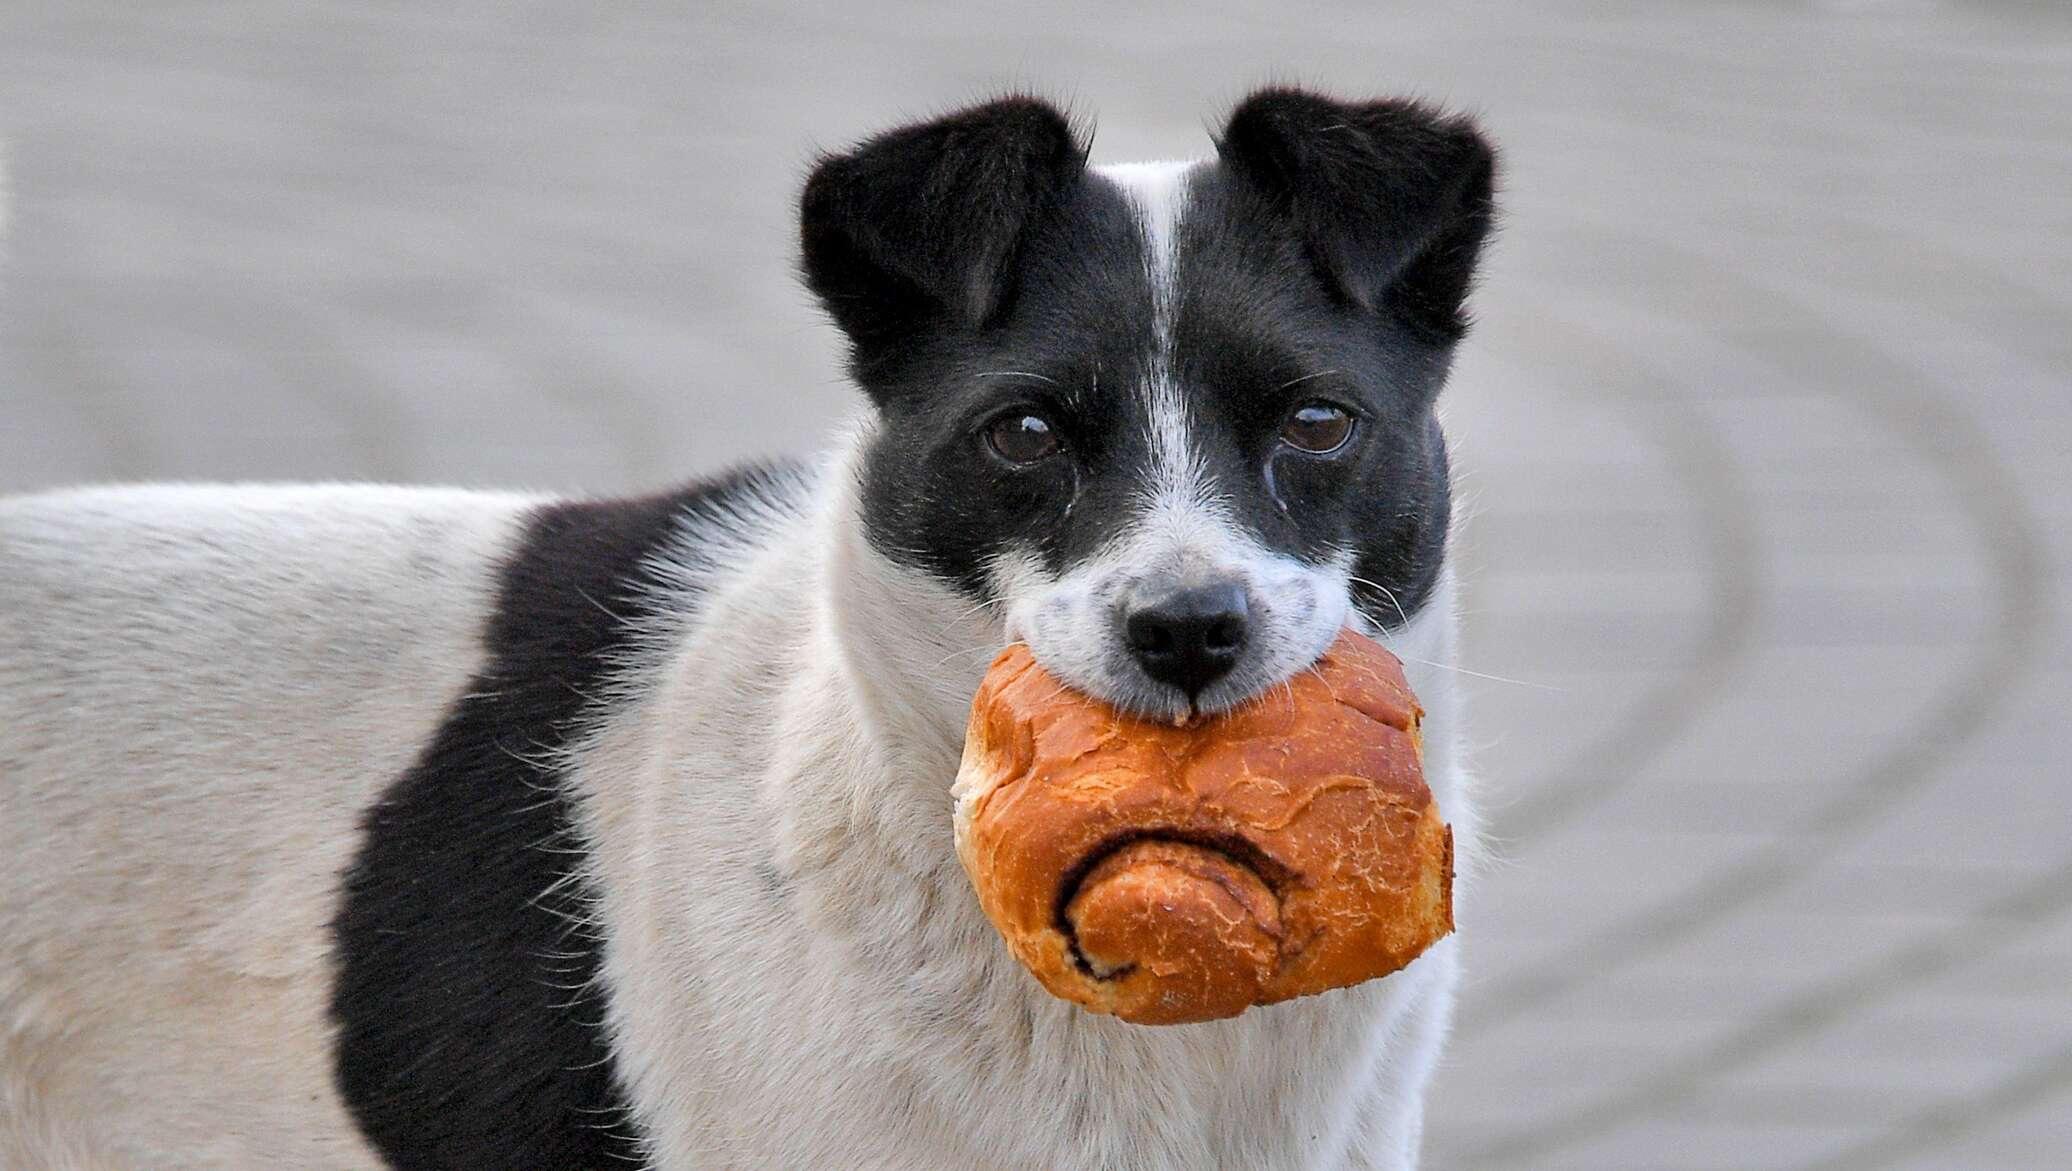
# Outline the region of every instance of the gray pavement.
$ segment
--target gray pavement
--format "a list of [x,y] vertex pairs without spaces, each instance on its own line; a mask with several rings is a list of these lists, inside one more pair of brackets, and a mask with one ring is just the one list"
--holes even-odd
[[1445,1168],[2061,1168],[2072,1164],[2072,663],[2063,589],[2072,515],[2072,7],[2050,3],[1457,4],[1414,8],[1207,5],[138,4],[0,2],[0,132],[12,175],[13,226],[0,263],[0,491],[109,478],[373,478],[606,490],[658,485],[750,454],[810,449],[849,405],[831,334],[791,277],[791,198],[813,148],[1014,84],[1069,98],[1100,119],[1097,159],[1200,154],[1207,125],[1253,82],[1292,77],[1346,93],[1413,91],[1476,111],[1506,150],[1507,217],[1449,397],[1463,484],[1472,725],[1503,859],[1482,878],[1466,922],[1471,978],[1430,1119],[1430,1165]]

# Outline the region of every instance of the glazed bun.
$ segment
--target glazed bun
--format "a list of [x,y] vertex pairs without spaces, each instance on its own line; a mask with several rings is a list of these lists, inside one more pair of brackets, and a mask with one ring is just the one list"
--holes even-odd
[[1348,630],[1314,667],[1233,712],[1180,727],[1133,717],[1062,686],[1019,644],[998,657],[977,694],[955,793],[957,848],[985,910],[1016,956],[1052,994],[1142,1025],[1196,1022],[1233,1016],[1250,1007],[1351,985],[1396,971],[1451,931],[1452,838],[1422,777],[1419,709],[1393,655]]

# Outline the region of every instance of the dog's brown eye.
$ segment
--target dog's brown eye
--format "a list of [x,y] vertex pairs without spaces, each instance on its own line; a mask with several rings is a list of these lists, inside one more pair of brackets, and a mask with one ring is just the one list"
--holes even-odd
[[1062,445],[1054,429],[1047,420],[1037,414],[1014,412],[997,419],[987,427],[987,439],[994,452],[1010,462],[1021,464],[1035,463],[1056,453]]
[[1345,408],[1323,402],[1311,402],[1298,407],[1285,419],[1280,433],[1282,440],[1298,450],[1312,454],[1328,454],[1344,446],[1354,429],[1354,418]]

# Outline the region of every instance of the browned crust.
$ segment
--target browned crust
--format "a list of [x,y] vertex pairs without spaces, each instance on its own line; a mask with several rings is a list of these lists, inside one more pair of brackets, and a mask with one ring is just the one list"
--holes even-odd
[[[1182,729],[1122,714],[1058,684],[1017,644],[997,658],[976,699],[960,781],[959,848],[984,908],[1020,960],[1057,996],[1141,1023],[1173,1023],[1231,1016],[1249,1006],[1343,987],[1398,970],[1451,930],[1452,842],[1421,773],[1420,712],[1393,655],[1348,631],[1311,670],[1236,712]],[[1089,928],[1079,916],[1096,911],[1103,955],[1096,965],[1079,949]]]

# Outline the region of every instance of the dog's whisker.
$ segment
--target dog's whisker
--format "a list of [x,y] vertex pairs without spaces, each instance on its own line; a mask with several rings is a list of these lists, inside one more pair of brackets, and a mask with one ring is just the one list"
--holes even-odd
[[1389,649],[1402,661],[1474,678],[1557,693],[1565,693],[1569,689],[1557,685],[1487,673],[1452,664],[1423,659],[1403,654],[1394,648]]
[[953,651],[936,661],[933,666],[938,669],[956,659],[998,655],[1000,649],[991,647],[975,647]]
[[1320,371],[1298,377],[1285,382],[1276,388],[1276,393],[1284,391],[1302,383],[1322,378],[1342,374],[1340,370],[1334,368]]
[[1365,586],[1381,594],[1397,612],[1400,624],[1407,625],[1410,620],[1404,608],[1394,591],[1383,585],[1365,578],[1348,574],[1348,582]]

